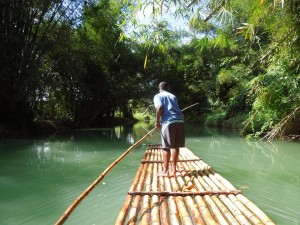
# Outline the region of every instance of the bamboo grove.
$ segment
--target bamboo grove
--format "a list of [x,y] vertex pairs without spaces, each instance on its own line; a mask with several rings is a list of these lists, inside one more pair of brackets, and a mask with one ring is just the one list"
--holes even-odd
[[[300,1],[266,0],[216,0],[192,1],[170,0],[161,1],[139,0],[59,0],[55,1],[45,0],[2,0],[1,5],[1,17],[0,111],[0,131],[15,130],[30,131],[38,121],[56,121],[72,127],[85,126],[97,126],[116,123],[115,116],[118,111],[124,118],[132,120],[134,112],[138,110],[142,111],[150,105],[159,81],[164,80],[169,82],[173,92],[177,95],[183,107],[195,102],[201,103],[187,115],[186,121],[212,126],[233,127],[241,130],[241,134],[246,136],[272,138],[300,134],[300,95],[299,91],[300,79],[299,55],[300,9]],[[173,15],[173,21],[184,21],[186,28],[174,30],[165,15]],[[149,23],[139,20],[137,15],[148,15]]]

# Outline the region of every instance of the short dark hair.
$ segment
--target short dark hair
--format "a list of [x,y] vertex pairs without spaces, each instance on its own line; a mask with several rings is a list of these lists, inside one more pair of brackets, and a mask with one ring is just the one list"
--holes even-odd
[[159,83],[159,88],[162,90],[167,90],[168,89],[168,85],[167,82],[164,81]]

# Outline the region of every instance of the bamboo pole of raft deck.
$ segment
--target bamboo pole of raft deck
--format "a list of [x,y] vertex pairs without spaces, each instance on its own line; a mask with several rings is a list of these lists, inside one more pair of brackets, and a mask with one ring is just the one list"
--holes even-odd
[[[224,196],[225,195],[221,195],[217,196],[213,196],[214,201],[218,203],[218,205],[224,204],[231,213],[231,215],[227,213],[227,218],[233,223],[238,224],[242,224],[249,225],[252,223],[256,224],[261,222],[260,221],[253,213],[252,213],[243,206],[242,203],[237,200],[236,196],[232,195]],[[204,173],[199,172],[204,180],[206,180],[206,181],[213,190],[217,190],[221,189],[222,190],[227,189],[223,185],[214,175],[214,173],[211,173],[206,170],[202,172]],[[230,186],[232,190],[236,190],[231,184],[230,185]]]
[[[218,207],[226,219],[226,220],[230,222],[230,224],[234,225],[238,225],[239,224],[237,220],[235,218],[223,203],[217,196],[211,196],[211,198],[213,201]],[[199,181],[204,188],[209,191],[212,190],[211,186],[209,185],[212,185],[211,181],[210,181],[201,175],[203,175],[203,173],[199,172],[198,173],[200,176],[197,177]],[[206,198],[208,197],[206,196],[205,196]]]
[[[159,196],[157,195],[155,195],[151,197],[151,224],[154,225],[158,225],[162,224],[160,222],[159,203]],[[152,184],[151,187],[152,191],[158,191],[157,175],[156,175],[158,171],[157,168],[158,165],[156,164],[152,164],[153,166],[152,180]],[[156,150],[154,153],[154,160],[156,160],[158,159],[158,155]]]
[[[275,223],[260,209],[252,202],[249,200],[244,196],[240,194],[234,197],[239,201],[234,201],[235,203],[238,202],[244,205],[246,209],[245,209],[248,214],[249,212],[249,218],[250,218],[256,221],[256,219],[252,216],[252,212],[256,218],[257,218],[265,224],[271,225],[275,225]],[[225,187],[230,188],[234,188],[234,186],[224,178],[220,175],[216,173],[213,170],[213,172],[219,181],[220,180],[222,184],[224,184]],[[230,196],[231,198],[233,197],[231,196]]]
[[[149,225],[150,213],[150,196],[148,195],[146,195],[142,197],[141,215],[141,219],[140,220],[139,225]],[[144,188],[146,191],[150,191],[151,185],[151,174],[152,166],[151,164],[147,164],[148,166],[147,172],[145,180],[145,188]],[[152,149],[146,151],[149,153],[150,160],[153,158],[152,153]]]
[[[188,212],[186,207],[185,204],[184,198],[181,196],[176,196],[175,199],[176,204],[178,209],[180,218],[183,225],[192,225],[193,223]],[[179,187],[176,181],[176,179],[175,177],[171,177],[170,180],[173,191],[178,191],[179,189]]]
[[[243,213],[245,215],[246,215],[253,224],[258,224],[262,222],[266,224],[275,225],[275,223],[263,212],[254,204],[244,196],[240,194],[241,195],[233,196],[229,195],[228,197],[234,202]],[[224,185],[224,187],[232,190],[236,190],[234,186],[219,174],[212,170],[212,172],[216,178],[217,179]]]
[[[140,202],[141,200],[141,196],[135,196],[132,203],[131,207],[129,211],[128,218],[128,223],[127,221],[126,225],[135,225],[137,220],[139,209]],[[150,169],[148,165],[148,167],[144,169],[142,173],[137,186],[136,187],[136,191],[140,191],[143,190],[144,186],[145,178],[146,180],[146,175],[149,171],[151,168]],[[152,156],[151,154],[147,154],[150,156],[150,160]],[[148,151],[148,153],[151,153],[151,151]]]
[[90,192],[105,176],[112,168],[116,165],[128,154],[136,147],[140,144],[152,133],[158,128],[156,127],[153,128],[153,129],[148,132],[148,133],[135,143],[129,148],[116,160],[108,167],[107,168],[93,183],[73,202],[63,214],[55,224],[56,225],[60,225],[64,223],[65,221],[76,207]]
[[[227,196],[222,195],[218,197],[227,205],[227,206],[235,217],[239,222],[239,223],[247,225],[248,223],[249,225],[254,222],[256,225],[258,221],[259,223],[259,219],[253,214],[248,210],[237,200],[236,196],[232,195],[229,195]],[[213,173],[209,173],[208,171],[204,171],[204,172],[214,183],[217,187],[214,188],[223,190],[226,189],[219,180],[215,177]]]
[[[127,196],[119,214],[116,220],[115,225],[122,225],[124,222],[126,218],[129,208],[130,203],[132,202],[133,196],[127,195]],[[140,181],[140,179],[143,179],[143,174],[145,174],[148,168],[148,166],[146,163],[143,167],[142,165],[144,164],[141,164],[135,177],[132,186],[130,187],[130,191],[134,191],[138,185]],[[145,155],[146,159],[150,159],[150,154],[148,154],[146,153],[150,151],[148,150],[147,150]]]
[[[161,207],[160,209],[161,215],[160,213],[161,219],[161,224],[168,224],[168,213],[167,209],[168,201],[166,197],[164,196],[160,196]],[[161,191],[165,191],[164,177],[159,177],[159,190]],[[164,170],[161,168],[163,167],[162,164],[158,164],[158,170],[160,171]],[[157,153],[158,157],[160,156]]]
[[[237,224],[251,225],[246,218],[239,209],[227,196],[223,195],[218,195],[220,196],[212,196],[212,197],[215,201],[215,202],[220,200],[227,208],[230,212],[232,216],[230,218]],[[214,176],[205,171],[203,173],[199,172],[204,180],[206,180],[206,181],[212,189],[213,190],[219,190],[219,186],[218,188],[217,184],[222,187],[222,186],[214,177]],[[218,184],[214,183],[214,182],[218,182],[216,183]]]
[[[179,225],[181,224],[179,218],[179,214],[175,200],[175,197],[171,196],[168,199],[167,197],[168,207],[169,220],[171,225]],[[163,184],[164,184],[165,191],[172,191],[171,186],[170,178],[168,177],[160,177],[160,181],[163,180]],[[159,164],[160,168],[161,172],[163,168],[162,164]],[[162,159],[162,151],[160,151],[160,159]]]
[[[203,220],[203,222],[202,223],[210,225],[217,225],[217,223],[213,217],[209,209],[202,196],[198,196],[197,194],[194,199]],[[191,193],[199,191],[195,188],[195,186],[193,182],[195,179],[194,175],[190,178],[189,176],[184,176],[184,180],[186,184],[187,187],[191,187],[190,188]],[[192,167],[192,162],[185,162],[187,163],[182,163],[182,168],[183,166],[186,171],[192,171],[196,168],[193,166]],[[187,149],[183,149],[181,152],[183,158],[186,158],[185,151],[186,153]],[[199,190],[203,190],[205,189],[201,189]]]
[[[239,201],[235,195],[229,195],[227,196],[234,204],[252,224],[257,224],[261,223],[261,220],[249,210]],[[219,184],[220,189],[226,189],[226,187],[221,183],[219,179],[217,179],[216,173],[213,172],[209,175],[214,182]],[[232,186],[234,185],[230,185],[231,189],[233,187],[232,191],[233,189],[237,190]],[[248,224],[245,222],[241,223],[244,224]]]
[[[116,224],[120,225],[123,224],[127,215],[128,209],[128,207],[132,200],[133,196],[127,195],[127,196],[118,216],[115,223]],[[133,182],[130,188],[131,191],[135,190],[135,188],[138,183],[138,181],[142,172],[145,169],[143,168],[147,168],[147,165],[144,165],[143,167],[141,164],[137,172]]]
[[[146,195],[142,197],[141,215],[141,219],[140,220],[139,225],[149,225],[149,216],[150,206],[149,200],[150,202],[150,196],[148,195]],[[151,179],[150,175],[149,170],[151,171],[151,167],[150,169],[151,164],[147,164],[146,162],[146,165],[148,165],[147,174],[145,182],[145,189],[146,191],[150,191]],[[150,153],[151,153],[151,151],[150,149],[145,152]],[[149,156],[151,161],[151,156],[152,155],[148,154],[148,158]]]
[[[202,217],[205,219],[206,219],[206,215],[210,215],[210,214],[214,215],[211,221],[208,221],[212,223],[210,224],[215,224],[215,223],[224,225],[228,225],[228,223],[224,216],[217,205],[212,199],[211,196],[206,195],[204,196],[203,197],[204,201],[200,201],[203,199],[200,199],[199,198],[200,202],[197,201],[198,207],[201,208],[201,211],[204,216]],[[197,173],[195,173],[194,172],[195,176],[193,180],[194,185],[196,186],[199,191],[204,191],[207,189],[204,189],[203,184],[206,185],[205,183],[201,182],[200,181],[200,180]],[[207,205],[208,207],[205,206]],[[215,219],[216,221],[213,220]]]
[[[203,225],[205,224],[199,211],[198,208],[195,203],[193,199],[190,195],[188,195],[183,198],[186,205],[191,214],[192,218],[192,219],[194,222],[193,224],[199,225]],[[186,185],[186,183],[184,179],[180,176],[179,177],[178,175],[177,180],[178,183],[181,191]],[[184,171],[180,172],[182,173],[178,172],[185,177],[186,176]],[[186,192],[188,193],[181,193],[184,194],[194,194],[190,192]]]
[[[207,224],[216,225],[216,223],[213,223],[213,220],[211,220],[212,216],[209,212],[210,211],[205,211],[209,213],[204,217],[201,213],[201,209],[198,204],[198,203],[202,202],[203,203],[204,202],[202,197],[200,196],[195,196],[194,199],[190,196],[188,196],[184,198],[187,205],[193,217],[193,219],[194,223],[198,225]],[[181,175],[184,177],[178,177],[177,180],[183,192],[185,187],[188,187],[189,192],[186,193],[189,194],[193,194],[197,192],[189,176],[183,171],[182,170]],[[181,163],[181,166],[185,168],[189,169],[189,163],[187,162],[185,163]]]
[[[208,207],[204,200],[202,196],[195,196],[195,202],[201,215],[202,221],[198,220],[200,224],[201,222],[208,225],[218,225],[218,223],[216,222],[208,208]],[[191,192],[196,192],[197,190],[195,187],[194,183],[192,182],[194,179],[194,177],[190,178],[189,176],[184,176],[184,180],[187,186],[190,187],[191,187]],[[182,165],[187,171],[189,167],[188,164],[188,163]]]

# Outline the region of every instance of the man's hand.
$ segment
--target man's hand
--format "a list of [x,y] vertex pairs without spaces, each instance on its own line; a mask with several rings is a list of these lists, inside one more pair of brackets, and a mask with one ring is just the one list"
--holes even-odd
[[163,107],[164,106],[160,105],[158,107],[157,105],[156,112],[156,121],[155,126],[157,127],[161,127],[160,120],[161,116],[162,118],[163,112]]
[[155,126],[156,127],[161,127],[161,125],[159,121],[156,121]]

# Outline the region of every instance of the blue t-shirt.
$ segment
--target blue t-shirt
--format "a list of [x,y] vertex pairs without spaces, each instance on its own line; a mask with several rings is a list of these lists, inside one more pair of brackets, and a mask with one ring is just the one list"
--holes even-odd
[[179,107],[178,101],[176,97],[176,96],[169,92],[165,91],[161,91],[161,92],[155,95],[154,98],[154,104],[155,108],[156,108],[161,105],[163,106],[163,114],[161,120],[162,125],[166,125],[172,123],[179,122],[183,122],[183,115],[181,110]]

